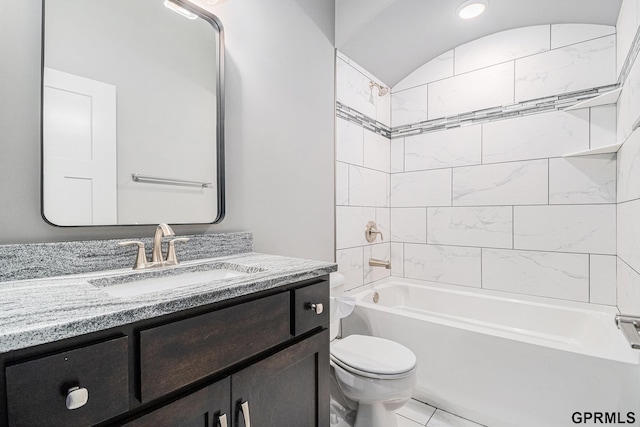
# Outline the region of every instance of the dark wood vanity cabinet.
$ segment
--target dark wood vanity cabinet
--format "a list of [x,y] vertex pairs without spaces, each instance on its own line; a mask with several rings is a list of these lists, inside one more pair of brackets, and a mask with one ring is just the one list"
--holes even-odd
[[[118,426],[245,427],[250,424],[263,427],[326,427],[329,423],[329,360],[328,311],[329,295],[328,276],[204,307],[81,337],[0,355],[3,366],[4,386],[0,426]],[[87,389],[88,401],[76,409],[68,409],[68,393],[77,387]]]

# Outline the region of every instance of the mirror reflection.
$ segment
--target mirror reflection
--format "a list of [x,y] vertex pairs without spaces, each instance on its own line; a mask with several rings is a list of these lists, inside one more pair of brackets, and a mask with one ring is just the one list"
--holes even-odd
[[224,214],[224,194],[222,144],[222,70],[223,44],[220,24],[215,17],[202,10],[178,1],[143,0],[44,0],[43,43],[43,215],[47,221],[60,226],[175,223],[218,223]]

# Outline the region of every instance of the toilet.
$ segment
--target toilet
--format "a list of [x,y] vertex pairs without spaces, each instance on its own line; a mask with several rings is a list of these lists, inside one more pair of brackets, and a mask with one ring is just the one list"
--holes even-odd
[[[395,411],[403,406],[411,397],[416,384],[417,359],[413,352],[399,343],[382,338],[360,335],[352,335],[342,338],[338,338],[340,330],[340,320],[350,314],[354,307],[354,301],[342,296],[344,289],[344,277],[338,273],[331,273],[331,338],[330,351],[332,408],[341,408],[346,409],[342,414],[347,424],[356,427],[397,427]],[[337,415],[332,414],[332,424],[337,423]],[[352,419],[355,410],[355,420]]]

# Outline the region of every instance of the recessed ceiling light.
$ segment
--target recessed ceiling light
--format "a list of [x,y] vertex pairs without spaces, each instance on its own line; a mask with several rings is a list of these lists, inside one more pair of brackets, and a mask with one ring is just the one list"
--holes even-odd
[[459,6],[457,10],[457,14],[460,18],[465,19],[471,19],[476,17],[480,15],[485,11],[488,6],[488,1],[484,0],[468,0],[463,3]]

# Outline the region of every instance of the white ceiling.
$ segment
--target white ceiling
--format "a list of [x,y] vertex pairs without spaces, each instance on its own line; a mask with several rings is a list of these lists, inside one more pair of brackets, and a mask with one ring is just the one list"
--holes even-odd
[[487,35],[510,29],[540,24],[581,23],[615,25],[622,0],[489,0],[489,6],[486,12],[478,18],[466,21],[456,17],[455,10],[465,0],[336,0],[336,45],[338,49],[391,87],[420,66],[439,55],[457,46]]

